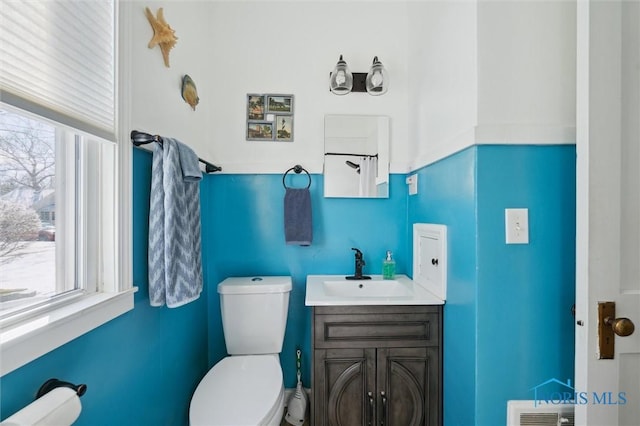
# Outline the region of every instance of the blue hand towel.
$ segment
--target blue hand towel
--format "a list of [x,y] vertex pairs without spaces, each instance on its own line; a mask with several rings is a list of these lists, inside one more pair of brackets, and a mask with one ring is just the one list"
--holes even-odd
[[286,244],[294,245],[309,246],[312,241],[312,221],[311,198],[309,188],[286,188],[284,203],[284,218],[285,236]]
[[166,305],[171,308],[183,305],[198,298],[203,288],[201,253],[199,187],[199,182],[195,180],[192,165],[184,168],[192,168],[185,175],[180,156],[179,142],[170,138],[163,138],[163,145],[155,144],[153,150],[151,193],[149,220],[149,248],[148,252],[150,305],[155,306]]

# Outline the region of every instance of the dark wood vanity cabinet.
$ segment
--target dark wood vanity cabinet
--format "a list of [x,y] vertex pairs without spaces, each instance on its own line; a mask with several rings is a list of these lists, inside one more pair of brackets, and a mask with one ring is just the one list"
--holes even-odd
[[353,426],[360,425],[419,426],[426,425],[433,426],[442,424],[442,404],[441,389],[442,353],[441,348],[442,306],[316,306],[313,310],[313,351],[312,426]]

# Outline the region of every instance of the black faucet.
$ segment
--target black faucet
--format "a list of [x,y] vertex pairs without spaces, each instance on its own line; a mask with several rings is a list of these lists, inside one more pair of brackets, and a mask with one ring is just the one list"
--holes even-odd
[[367,280],[372,277],[363,275],[362,272],[363,266],[366,264],[363,258],[363,253],[357,248],[352,248],[355,252],[355,274],[352,276],[346,276],[345,278],[348,280]]

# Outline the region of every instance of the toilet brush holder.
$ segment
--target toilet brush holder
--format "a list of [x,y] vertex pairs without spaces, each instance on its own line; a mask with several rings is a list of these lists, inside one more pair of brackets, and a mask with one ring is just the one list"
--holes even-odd
[[287,413],[285,416],[285,421],[292,425],[302,425],[305,419],[307,406],[307,398],[305,390],[303,388],[301,378],[301,350],[297,348],[296,353],[297,381],[296,389],[289,399],[287,405]]

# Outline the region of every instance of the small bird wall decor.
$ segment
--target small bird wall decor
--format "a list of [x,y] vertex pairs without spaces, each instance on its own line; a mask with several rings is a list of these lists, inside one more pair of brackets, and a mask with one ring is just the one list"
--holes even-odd
[[160,48],[162,54],[165,66],[170,68],[169,57],[169,52],[175,45],[178,39],[175,35],[175,32],[164,19],[163,8],[159,8],[157,12],[157,16],[154,16],[150,9],[146,6],[145,13],[147,18],[153,30],[154,34],[152,38],[148,44],[148,48],[154,48],[157,44]]
[[199,99],[196,86],[192,79],[189,75],[185,74],[182,80],[182,97],[192,108],[195,112],[196,106],[199,102]]

